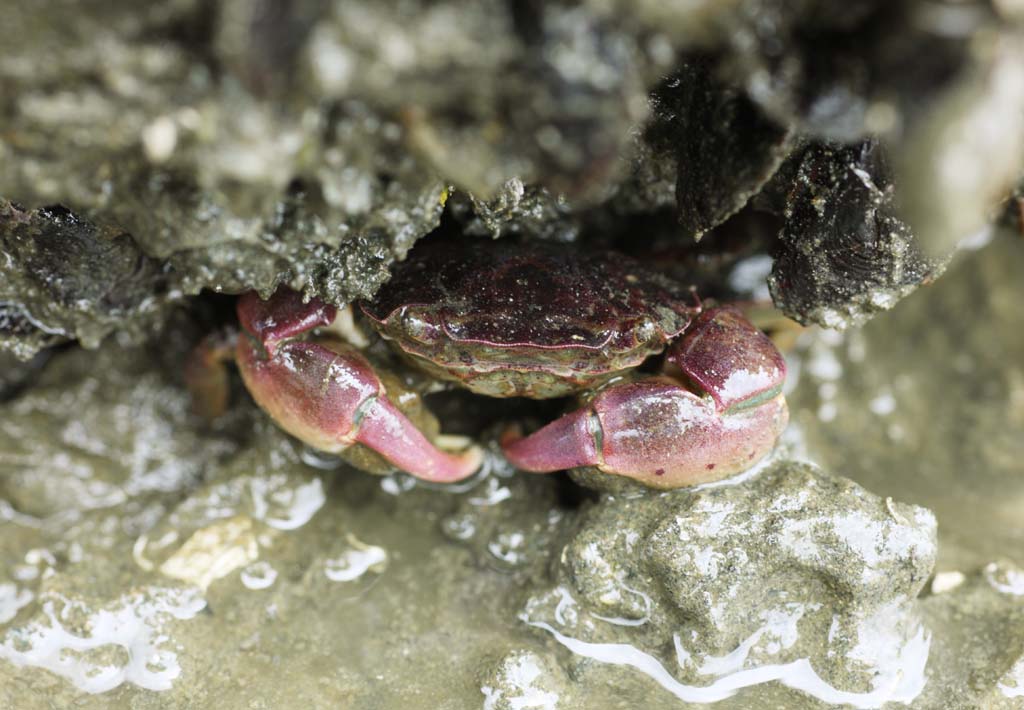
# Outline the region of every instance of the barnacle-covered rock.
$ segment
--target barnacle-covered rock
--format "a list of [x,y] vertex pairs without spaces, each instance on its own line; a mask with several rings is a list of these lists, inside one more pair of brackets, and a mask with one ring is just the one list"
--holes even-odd
[[582,674],[588,662],[623,662],[647,674],[683,701],[718,700],[745,686],[773,680],[828,701],[866,707],[892,700],[910,702],[923,688],[929,638],[914,607],[914,599],[930,574],[936,555],[936,522],[929,510],[879,498],[847,480],[803,464],[782,461],[738,485],[707,487],[654,496],[607,498],[584,513],[562,551],[554,587],[531,598],[523,615],[526,623],[549,634],[575,654]]
[[[985,142],[971,166],[1003,159],[978,191],[955,191],[945,172],[923,167],[990,132],[972,129],[979,116],[1015,116],[1014,59],[1018,54],[1007,9],[973,5],[952,9],[930,3],[824,2],[622,3],[392,2],[296,3],[185,0],[157,9],[122,2],[86,4],[68,22],[40,22],[62,9],[48,1],[5,8],[0,25],[7,42],[0,60],[0,195],[33,210],[57,203],[99,227],[129,234],[142,253],[172,275],[144,299],[157,317],[178,297],[207,289],[268,294],[281,283],[336,303],[371,295],[416,239],[437,228],[452,184],[460,189],[452,212],[467,232],[496,236],[513,233],[560,241],[591,239],[602,245],[632,232],[637,218],[679,211],[678,239],[698,236],[736,212],[764,185],[799,135],[853,140],[875,132],[890,140],[912,139],[897,157],[909,219],[930,241],[934,224],[957,234],[976,224],[1018,163],[1018,151]],[[923,269],[880,259],[877,273],[859,268],[830,281],[793,273],[816,284],[779,302],[805,320],[822,320],[827,307],[855,321],[871,314],[862,304],[884,292],[885,301],[904,295]],[[21,306],[4,304],[0,324],[23,355],[69,334],[41,336]],[[160,317],[144,322],[125,311],[125,333],[151,332]],[[836,305],[808,293],[834,286],[845,294]],[[934,150],[951,125],[960,135],[944,152]],[[969,37],[982,31],[998,41],[987,51]],[[945,195],[929,210],[931,185]]]
[[456,191],[449,200],[450,213],[459,223],[466,234],[496,237],[515,235],[551,241],[572,242],[577,240],[581,228],[579,217],[564,196],[555,194],[540,185],[525,185],[519,178],[512,178],[488,200],[463,191]]
[[944,260],[926,259],[906,224],[897,216],[889,170],[880,147],[873,140],[850,146],[812,144],[791,161],[795,173],[791,183],[783,179],[793,173],[786,169],[779,171],[785,224],[780,235],[780,246],[769,283],[774,301],[786,314],[802,322],[814,322],[836,329],[863,322],[880,310],[888,309],[922,283],[936,277],[944,267]]
[[[169,262],[180,276],[180,288],[190,294],[206,288],[232,293],[256,290],[268,297],[280,283],[338,304],[370,296],[387,278],[389,265],[404,257],[415,241],[438,226],[448,192],[447,186],[406,152],[397,134],[398,128],[354,102],[336,105],[321,135],[306,135],[302,150],[310,154],[298,174],[286,170],[283,175],[290,183],[250,191],[219,177],[207,178],[208,185],[192,171],[209,165],[149,167],[125,174],[117,184],[122,199],[109,208],[112,214],[135,238],[145,252]],[[243,145],[232,148],[224,164],[245,158]],[[267,177],[262,168],[254,168],[253,181]],[[267,169],[276,164],[272,156],[267,156]]]

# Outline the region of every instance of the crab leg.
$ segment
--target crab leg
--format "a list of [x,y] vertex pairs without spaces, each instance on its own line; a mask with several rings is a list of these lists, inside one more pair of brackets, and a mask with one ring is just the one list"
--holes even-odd
[[213,419],[223,415],[227,411],[230,388],[226,363],[232,360],[235,334],[224,331],[209,334],[191,352],[185,364],[184,379],[191,394],[192,408],[197,415],[207,419]]

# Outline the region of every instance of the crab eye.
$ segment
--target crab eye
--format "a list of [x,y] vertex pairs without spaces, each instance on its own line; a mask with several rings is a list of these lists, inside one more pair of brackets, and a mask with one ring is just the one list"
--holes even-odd
[[648,317],[638,322],[634,329],[634,336],[637,343],[643,343],[651,341],[655,336],[657,329],[655,322]]
[[440,335],[440,329],[434,324],[429,322],[416,312],[408,310],[402,315],[402,324],[404,332],[407,336],[425,344],[435,343]]

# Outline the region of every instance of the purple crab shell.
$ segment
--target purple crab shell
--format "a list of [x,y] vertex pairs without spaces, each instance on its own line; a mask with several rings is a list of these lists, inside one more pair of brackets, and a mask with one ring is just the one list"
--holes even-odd
[[565,245],[462,241],[456,245],[442,242],[419,245],[405,262],[397,265],[389,282],[361,309],[376,329],[418,365],[436,377],[457,382],[475,392],[491,396],[545,398],[564,396],[599,383],[622,370],[636,366],[686,329],[699,310],[689,289],[649,270],[624,255],[609,253],[582,253]]

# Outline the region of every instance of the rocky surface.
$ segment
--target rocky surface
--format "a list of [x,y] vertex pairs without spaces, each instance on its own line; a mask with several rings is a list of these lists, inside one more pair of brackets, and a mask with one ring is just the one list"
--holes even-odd
[[930,635],[921,623],[913,601],[930,574],[936,556],[935,517],[926,509],[884,500],[847,481],[798,463],[777,463],[741,482],[632,498],[608,499],[582,513],[560,554],[554,587],[529,599],[522,618],[528,625],[546,632],[575,654],[574,673],[585,684],[590,670],[601,676],[600,663],[614,659],[647,674],[683,702],[713,701],[729,697],[738,689],[773,679],[827,701],[869,708],[890,701],[911,701],[922,690]]
[[[758,195],[795,144],[811,143],[833,161],[780,186],[822,200],[821,219],[796,218],[781,233],[784,256],[776,263],[779,305],[801,321],[843,326],[865,320],[937,273],[908,255],[918,250],[939,264],[955,242],[980,230],[1020,175],[1021,42],[1012,9],[970,3],[959,10],[922,2],[795,3],[742,2],[701,5],[589,3],[348,2],[336,4],[181,0],[160,8],[138,8],[132,2],[87,3],[59,23],[60,3],[10,4],[0,18],[6,49],[0,57],[0,197],[13,203],[0,214],[5,290],[0,293],[0,346],[25,358],[56,341],[77,340],[89,348],[114,330],[137,341],[154,333],[183,298],[203,290],[271,293],[281,282],[339,304],[371,295],[417,239],[436,229],[455,187],[453,214],[469,232],[604,242],[632,236],[638,214],[677,212],[665,226],[680,242],[709,233]],[[852,163],[827,141],[856,143],[875,137],[893,154],[896,178],[890,195],[888,176],[854,199],[900,213],[897,250],[881,232],[876,243],[824,193],[842,192]],[[868,249],[875,273],[834,271],[830,265],[851,263],[850,249]],[[76,241],[75,258],[64,263],[47,256],[46,241]],[[826,264],[808,264],[792,254],[821,250]],[[98,271],[100,288],[82,287]]]
[[[794,418],[811,456],[861,483],[798,460],[796,430],[774,460],[730,484],[645,496],[594,497],[560,477],[523,475],[493,460],[487,476],[444,491],[398,476],[382,478],[361,474],[295,445],[240,396],[230,418],[212,428],[189,415],[176,364],[187,339],[169,341],[159,352],[105,345],[96,353],[72,348],[51,358],[32,387],[14,392],[3,406],[0,471],[0,702],[19,707],[75,704],[81,707],[409,706],[578,707],[708,703],[727,709],[769,704],[820,709],[841,701],[864,708],[903,697],[912,708],[1014,707],[1020,687],[1022,572],[1013,552],[1020,525],[1009,514],[1016,496],[1014,388],[997,401],[984,394],[1014,383],[1020,328],[1011,328],[1017,268],[1024,253],[1018,238],[1007,237],[953,265],[950,276],[896,313],[900,329],[913,331],[987,282],[987,298],[976,303],[977,326],[901,351],[873,344],[894,342],[885,317],[857,337],[818,336],[797,350]],[[876,398],[895,364],[931,358],[962,370],[964,351],[986,375],[959,379],[933,363],[915,370],[918,382],[908,390],[893,379],[895,410],[880,415],[859,398]],[[859,429],[877,425],[929,440],[923,460]],[[872,353],[869,370],[857,371],[857,348]],[[849,425],[837,438],[827,404]],[[952,387],[959,410],[940,410]]]
[[[0,705],[5,707],[158,708],[555,708],[683,706],[815,708],[903,703],[918,710],[1019,706],[1024,693],[1024,560],[1019,557],[1024,382],[1021,325],[1024,16],[1015,3],[809,0],[509,2],[182,0],[157,4],[41,1],[0,7],[0,557]],[[238,389],[228,417],[211,425],[191,415],[180,369],[189,347],[232,310],[226,295],[287,285],[340,304],[371,296],[420,239],[433,233],[454,239],[540,239],[629,252],[710,297],[743,299],[789,349],[792,426],[769,464],[726,484],[653,495],[628,487],[597,493],[567,476],[524,476],[497,456],[494,441],[509,419],[554,417],[558,407],[479,401],[451,392],[428,395],[448,431],[480,436],[490,448],[485,472],[456,487],[361,474],[286,437]],[[798,330],[770,311],[768,300],[797,321],[853,331]]]
[[920,250],[908,227],[896,214],[891,176],[882,148],[872,140],[853,146],[813,145],[796,154],[789,169],[780,172],[778,191],[784,194],[781,212],[785,221],[779,236],[781,245],[775,259],[769,284],[775,304],[788,315],[838,329],[863,322],[879,312],[888,309],[922,283],[934,280],[944,270],[946,259],[928,259]]

